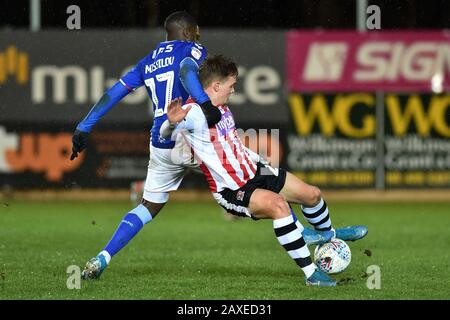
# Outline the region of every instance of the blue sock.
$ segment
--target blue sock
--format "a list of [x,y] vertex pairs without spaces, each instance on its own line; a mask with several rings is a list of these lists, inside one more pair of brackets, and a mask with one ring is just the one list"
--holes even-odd
[[146,207],[141,204],[128,213],[122,220],[112,238],[103,250],[107,251],[111,257],[113,256],[123,248],[142,228],[144,224],[145,224],[152,220],[152,216]]

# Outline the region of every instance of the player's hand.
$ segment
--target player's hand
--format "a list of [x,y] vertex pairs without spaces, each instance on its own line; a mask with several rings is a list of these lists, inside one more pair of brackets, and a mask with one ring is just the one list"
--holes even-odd
[[222,115],[219,109],[215,106],[214,106],[210,100],[208,100],[201,104],[200,105],[200,106],[206,118],[209,127],[216,124],[217,123],[221,120]]
[[87,144],[88,136],[88,132],[84,132],[77,129],[76,129],[73,135],[72,140],[72,154],[69,160],[73,160],[79,155],[77,154],[81,152],[86,148]]
[[170,105],[168,107],[167,112],[167,116],[170,124],[173,125],[181,121],[185,118],[187,114],[190,110],[192,106],[187,106],[184,110],[182,107],[182,98],[180,97],[171,101]]

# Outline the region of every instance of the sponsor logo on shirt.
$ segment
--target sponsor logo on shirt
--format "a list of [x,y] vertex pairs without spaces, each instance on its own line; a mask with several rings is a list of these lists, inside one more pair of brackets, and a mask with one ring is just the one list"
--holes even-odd
[[193,46],[191,50],[191,54],[195,59],[199,60],[201,58],[202,54],[200,50],[194,47]]
[[221,122],[220,120],[216,125],[217,130],[220,136],[227,136],[231,131],[232,133],[235,129],[235,123],[232,115],[230,111],[228,111],[222,114]]

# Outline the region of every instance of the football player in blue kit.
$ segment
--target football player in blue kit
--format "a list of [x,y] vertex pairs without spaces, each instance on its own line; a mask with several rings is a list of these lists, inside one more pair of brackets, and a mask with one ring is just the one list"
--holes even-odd
[[[203,90],[198,77],[198,69],[207,54],[205,47],[198,43],[200,34],[198,25],[195,20],[189,13],[182,11],[172,13],[166,18],[164,26],[166,33],[166,41],[159,43],[156,48],[108,90],[104,94],[87,115],[77,126],[72,139],[73,142],[71,160],[75,159],[87,146],[88,134],[99,120],[123,98],[131,92],[144,85],[147,92],[153,103],[154,118],[151,133],[150,158],[142,203],[125,215],[110,241],[98,255],[88,261],[82,273],[82,279],[97,279],[109,263],[112,257],[118,252],[149,222],[156,216],[168,200],[170,191],[176,190],[179,186],[187,168],[197,166],[189,152],[184,152],[184,144],[160,137],[159,133],[161,124],[167,119],[166,108],[174,97],[182,97],[184,103],[190,95],[199,102],[208,121],[212,125],[218,122],[221,117],[220,111],[212,105],[210,99]],[[173,154],[177,154],[182,157],[173,163]],[[182,148],[177,152],[172,152],[174,148]]]

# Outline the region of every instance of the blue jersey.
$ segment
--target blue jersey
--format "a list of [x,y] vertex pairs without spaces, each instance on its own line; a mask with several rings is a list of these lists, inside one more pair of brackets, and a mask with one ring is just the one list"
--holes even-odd
[[153,146],[160,148],[173,148],[175,143],[174,141],[160,137],[160,127],[167,118],[167,108],[171,101],[178,97],[182,97],[183,103],[188,99],[189,95],[179,79],[180,64],[185,58],[189,57],[200,66],[207,54],[205,48],[198,43],[178,40],[161,42],[154,51],[143,59],[131,70],[126,75],[120,79],[121,83],[130,90],[135,90],[139,87],[145,84],[146,89],[153,103],[154,118],[153,125],[151,132],[151,142]]

